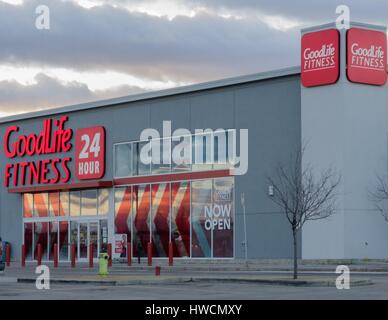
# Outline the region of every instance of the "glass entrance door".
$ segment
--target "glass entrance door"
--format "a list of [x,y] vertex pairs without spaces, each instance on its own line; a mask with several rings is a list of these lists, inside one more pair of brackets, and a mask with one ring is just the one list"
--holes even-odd
[[79,253],[79,258],[80,260],[89,258],[88,257],[88,241],[89,243],[88,236],[88,223],[81,222],[80,224],[79,222],[79,247],[78,251]]
[[[99,238],[98,233],[99,228],[98,226],[98,222],[90,222],[89,225],[89,244],[92,245],[93,257],[96,258],[98,257]],[[88,257],[90,253],[89,251],[88,255]],[[90,247],[87,248],[90,249]]]
[[88,221],[78,222],[78,241],[77,252],[78,250],[77,256],[79,260],[84,261],[88,259],[90,254],[90,244],[93,248],[93,257],[96,258],[98,257],[100,245],[99,224],[101,222],[93,220],[95,221]]

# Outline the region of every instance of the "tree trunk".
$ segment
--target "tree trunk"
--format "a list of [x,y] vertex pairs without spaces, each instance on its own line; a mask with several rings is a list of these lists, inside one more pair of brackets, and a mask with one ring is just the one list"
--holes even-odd
[[297,279],[298,277],[298,271],[297,254],[297,233],[296,229],[293,228],[293,237],[294,255],[294,266],[293,279]]

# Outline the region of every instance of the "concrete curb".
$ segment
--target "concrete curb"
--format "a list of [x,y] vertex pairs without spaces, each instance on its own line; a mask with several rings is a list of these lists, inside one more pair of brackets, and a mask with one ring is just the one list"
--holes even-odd
[[[173,284],[181,284],[193,282],[203,282],[210,283],[208,282],[238,283],[248,283],[269,285],[292,286],[334,287],[335,284],[334,280],[309,280],[277,279],[241,278],[217,278],[195,277],[178,277],[176,278],[143,279],[118,280],[80,279],[51,279],[51,283],[56,284],[73,284],[77,285],[88,284],[103,286],[114,286],[137,285]],[[355,280],[350,282],[350,286],[364,286],[373,284],[372,280],[366,279],[361,280]],[[13,282],[24,283],[35,283],[36,279],[34,278],[14,278]]]

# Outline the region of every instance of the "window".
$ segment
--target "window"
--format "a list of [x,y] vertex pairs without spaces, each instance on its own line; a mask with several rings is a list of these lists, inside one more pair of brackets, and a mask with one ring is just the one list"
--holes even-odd
[[[150,142],[146,141],[142,141],[144,142],[137,142],[133,144],[133,175],[137,175],[140,176],[145,175],[149,175],[151,172],[150,167],[151,169],[151,164],[145,164],[144,162],[144,158],[142,161],[141,157],[142,149]],[[145,152],[145,148],[144,151],[142,152]]]
[[151,139],[146,141],[140,141],[115,144],[114,149],[115,156],[114,173],[116,178],[134,176],[157,175],[171,172],[175,173],[193,171],[206,171],[227,169],[231,167],[229,161],[236,158],[236,137],[235,130],[230,130],[218,129],[216,130],[209,129],[190,135],[178,135],[166,138]]
[[34,205],[33,216],[36,217],[48,217],[48,209],[49,211],[48,204],[48,194],[46,193],[36,193],[35,195],[34,193],[33,200]]
[[152,140],[151,144],[152,150],[152,158],[153,160],[151,166],[152,174],[158,174],[169,173],[171,170],[171,138],[166,138],[164,139],[158,139]]
[[49,213],[50,217],[59,216],[61,215],[59,204],[59,192],[52,192],[48,194],[49,198]]
[[134,256],[138,256],[137,255],[139,251],[140,256],[147,256],[147,247],[150,240],[150,226],[149,222],[150,204],[151,200],[150,195],[150,185],[149,184],[145,185],[141,185],[133,186],[132,200],[133,212],[133,248]]
[[26,218],[31,218],[33,215],[33,195],[31,194],[26,194],[28,193],[24,194],[23,195],[23,217]]
[[66,191],[64,192],[60,192],[60,203],[59,208],[60,212],[60,216],[67,216],[69,215],[70,203],[70,198],[69,200],[70,195],[68,191],[67,193]]
[[171,231],[171,240],[173,247],[173,255],[176,257],[190,257],[190,182],[178,182],[176,183],[171,183],[171,192],[172,210],[170,219]]
[[81,193],[81,216],[96,216],[97,214],[97,190],[93,189],[89,189],[91,190],[82,190]]
[[32,260],[33,232],[33,223],[24,223],[24,242],[25,248],[26,260]]
[[109,189],[99,189],[98,192],[98,215],[108,215],[109,211]]
[[81,196],[80,191],[71,191],[70,194],[70,216],[80,216],[81,202]]
[[177,136],[172,138],[172,168],[174,172],[186,172],[191,170],[191,165],[192,159],[191,161],[192,147],[192,136]]
[[211,226],[208,215],[212,205],[212,180],[192,181],[192,257],[211,257],[211,243],[212,237]]
[[213,231],[213,257],[233,257],[234,221],[234,180],[231,176],[227,178],[213,179],[213,209],[212,207],[213,215],[212,219]]
[[128,177],[132,175],[132,144],[130,143],[127,143],[123,144],[119,144],[115,145],[114,150],[115,148],[115,177]]
[[170,231],[169,223],[170,205],[170,184],[163,183],[161,184],[154,184],[151,186],[152,192],[152,196],[151,227],[152,233],[153,255],[156,257],[167,257],[168,255]]
[[214,142],[212,133],[197,134],[192,136],[193,154],[193,160],[192,171],[201,171],[212,170],[213,166],[214,158]]

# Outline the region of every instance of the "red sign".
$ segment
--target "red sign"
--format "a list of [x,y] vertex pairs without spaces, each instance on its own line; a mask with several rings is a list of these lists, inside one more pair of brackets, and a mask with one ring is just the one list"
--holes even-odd
[[87,128],[78,129],[76,133],[76,157],[75,161],[76,171],[76,177],[81,180],[96,179],[103,177],[105,168],[105,131],[103,127],[93,127]]
[[362,29],[356,28],[348,29],[347,36],[347,78],[352,82],[376,85],[384,85],[387,80],[387,38],[384,32]]
[[[39,134],[32,133],[28,135],[18,134],[19,126],[12,126],[8,127],[4,136],[4,152],[7,158],[12,159],[19,157],[57,154],[58,153],[65,153],[71,151],[72,145],[70,142],[73,132],[70,128],[64,128],[65,122],[69,119],[66,115],[57,120],[48,119],[43,121],[43,128]],[[60,182],[65,183],[69,181],[71,174],[68,163],[72,160],[70,157],[62,157],[54,157],[32,161],[26,161],[9,163],[5,165],[4,180],[4,186],[9,187],[11,183],[14,186],[29,184],[54,184]]]
[[339,33],[335,28],[326,30],[308,33],[302,36],[301,51],[301,80],[304,87],[311,87],[332,84],[338,81],[339,77]]

